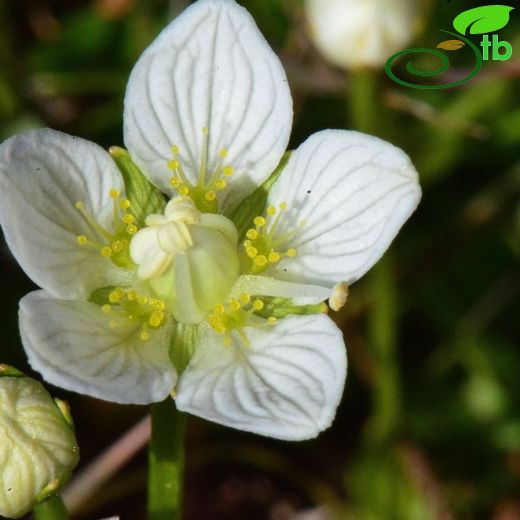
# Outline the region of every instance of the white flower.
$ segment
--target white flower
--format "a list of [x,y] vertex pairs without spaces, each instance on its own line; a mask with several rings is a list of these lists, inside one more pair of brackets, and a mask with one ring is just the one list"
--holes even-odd
[[284,71],[247,12],[232,0],[199,0],[171,23],[143,54],[131,74],[125,99],[124,130],[126,148],[150,182],[171,198],[167,205],[140,195],[124,181],[110,155],[94,144],[47,129],[11,138],[0,149],[0,219],[11,250],[30,277],[44,289],[22,299],[20,315],[22,339],[32,365],[51,383],[82,393],[122,403],[147,403],[164,399],[174,389],[177,408],[226,425],[282,439],[309,439],[331,424],[343,390],[346,373],[346,353],[341,333],[324,312],[323,301],[332,296],[336,309],[346,297],[344,284],[358,280],[380,257],[419,202],[420,191],[415,170],[404,152],[378,139],[354,132],[329,130],[313,135],[292,154],[261,210],[242,226],[256,195],[239,204],[275,170],[286,150],[292,121],[292,102]]
[[305,14],[310,27],[310,34],[316,46],[326,59],[335,65],[346,69],[365,66],[378,67],[383,65],[392,54],[404,48],[412,38],[415,9],[414,0],[305,0]]
[[9,367],[0,364],[0,516],[11,518],[20,518],[31,510],[37,502],[56,492],[59,487],[66,480],[79,460],[79,452],[72,426],[67,421],[57,405],[41,384],[32,379],[21,375],[11,376],[5,374],[14,371]]

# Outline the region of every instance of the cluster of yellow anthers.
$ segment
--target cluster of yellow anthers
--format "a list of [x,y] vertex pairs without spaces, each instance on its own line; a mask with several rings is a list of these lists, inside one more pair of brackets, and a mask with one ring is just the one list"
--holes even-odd
[[208,138],[209,132],[208,128],[203,128],[202,131],[204,138],[201,163],[199,172],[199,176],[197,185],[192,185],[183,171],[180,159],[180,148],[176,145],[171,146],[171,151],[173,155],[173,159],[168,162],[168,167],[174,174],[169,183],[174,187],[181,196],[192,198],[194,201],[199,198],[211,203],[216,200],[218,191],[224,190],[227,186],[227,179],[233,175],[235,169],[230,165],[224,165],[224,161],[229,153],[227,149],[221,149],[219,155],[221,162],[216,171],[212,173],[208,179],[206,178],[207,156]]
[[80,245],[93,247],[98,250],[103,257],[110,258],[115,254],[121,253],[127,251],[131,237],[138,231],[134,216],[128,212],[131,205],[129,200],[120,196],[119,192],[115,189],[111,189],[109,194],[113,201],[113,211],[114,231],[109,231],[102,226],[85,210],[84,203],[80,201],[76,202],[75,206],[81,213],[85,219],[91,226],[104,240],[104,242],[98,242],[90,239],[84,235],[77,236],[77,240]]
[[162,300],[151,298],[132,289],[127,291],[118,287],[111,291],[108,296],[109,303],[103,305],[102,310],[105,314],[113,316],[109,324],[111,328],[127,324],[128,321],[142,324],[141,327],[140,339],[146,342],[149,338],[149,328],[156,329],[164,325],[166,319],[165,314],[165,304]]
[[[236,330],[242,338],[245,345],[249,345],[249,341],[242,329],[246,326],[254,326],[250,319],[253,314],[264,309],[264,302],[260,299],[252,299],[251,295],[244,293],[237,299],[233,299],[226,303],[217,305],[213,310],[213,312],[208,318],[208,322],[217,333],[224,335],[224,345],[231,346],[233,342],[231,336],[231,332]],[[267,318],[266,322],[273,325],[277,321],[276,317],[272,316]],[[261,324],[266,323],[262,319]]]
[[259,216],[255,217],[253,221],[255,227],[250,228],[246,233],[246,239],[242,242],[246,256],[250,259],[250,269],[252,273],[256,274],[265,270],[271,265],[278,263],[284,257],[294,258],[297,254],[296,248],[288,248],[284,251],[279,250],[295,235],[294,231],[280,235],[275,236],[276,231],[282,217],[283,212],[287,210],[287,204],[283,201],[279,207],[279,211],[273,206],[268,207],[266,211],[267,217]]

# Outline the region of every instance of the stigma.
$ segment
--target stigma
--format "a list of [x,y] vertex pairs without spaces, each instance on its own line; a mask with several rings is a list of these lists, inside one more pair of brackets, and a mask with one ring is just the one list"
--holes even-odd
[[138,266],[137,275],[144,280],[161,276],[173,262],[176,255],[182,253],[191,248],[194,244],[190,230],[190,226],[199,222],[201,218],[201,214],[190,199],[179,197],[173,199],[167,204],[164,214],[150,214],[145,219],[146,227],[137,232],[130,243],[130,254],[132,259]]

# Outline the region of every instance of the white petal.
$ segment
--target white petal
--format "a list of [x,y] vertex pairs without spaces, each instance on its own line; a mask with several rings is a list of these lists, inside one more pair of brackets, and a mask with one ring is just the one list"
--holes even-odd
[[123,180],[110,156],[100,147],[85,140],[50,130],[36,130],[11,138],[0,146],[0,219],[9,247],[22,267],[34,282],[56,297],[73,298],[85,296],[97,287],[123,284],[127,274],[93,248],[78,246],[77,235],[84,235],[91,239],[99,238],[75,207],[75,202],[82,201],[86,210],[92,214],[98,223],[110,228],[112,224],[112,199],[108,196],[111,188],[124,192]]
[[346,374],[346,351],[341,333],[329,318],[324,315],[288,317],[272,328],[254,329],[244,329],[251,343],[250,347],[234,343],[231,347],[224,347],[221,337],[211,331],[203,339],[190,364],[179,380],[176,402],[179,409],[227,426],[285,440],[300,440],[312,438],[331,425],[343,391]]
[[[278,59],[262,36],[248,12],[232,0],[199,0],[186,10],[168,26],[140,58],[131,75],[126,92],[124,122],[125,143],[137,164],[158,188],[172,196],[175,191],[169,183],[172,174],[167,167],[168,160],[172,159],[171,145],[179,145],[181,164],[190,181],[196,184],[204,148],[203,128],[209,128],[207,170],[210,174],[225,165],[231,165],[236,172],[229,181],[230,189],[228,201],[253,189],[275,169],[287,146],[292,122],[292,102],[285,73]],[[218,153],[225,148],[229,151],[224,160]]]
[[150,330],[149,341],[142,341],[139,336],[140,328],[133,325],[123,325],[113,328],[109,328],[109,317],[102,313],[100,306],[86,302],[58,300],[48,296],[43,290],[26,295],[20,302],[20,325],[22,341],[32,367],[40,372],[46,381],[66,389],[110,401],[128,404],[144,404],[163,400],[170,393],[177,379],[175,371],[169,359],[169,347],[170,329],[168,325],[156,330]]
[[276,270],[276,276],[284,279],[331,286],[339,281],[354,282],[372,267],[384,253],[404,223],[417,207],[421,194],[417,174],[409,158],[403,151],[380,139],[353,131],[327,130],[313,135],[292,154],[290,161],[269,195],[269,204],[276,206],[285,201],[289,207],[280,224],[278,234],[298,229],[288,245],[297,249],[297,257],[282,259]]

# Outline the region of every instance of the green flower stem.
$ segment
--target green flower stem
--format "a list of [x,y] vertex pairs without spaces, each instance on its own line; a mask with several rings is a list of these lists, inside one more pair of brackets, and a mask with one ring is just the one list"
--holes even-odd
[[35,520],[65,520],[69,518],[66,508],[62,500],[60,495],[56,495],[36,506],[33,511],[33,515]]
[[398,429],[402,411],[402,400],[400,374],[397,356],[397,297],[391,258],[388,252],[385,257],[371,270],[371,298],[373,306],[369,321],[369,333],[371,350],[376,366],[376,379],[373,391],[373,415],[368,427],[368,433],[370,438],[377,442],[390,439]]
[[152,434],[149,450],[148,510],[149,520],[178,520],[182,518],[182,499],[184,464],[184,440],[186,424],[186,416],[177,410],[173,400],[169,398],[164,401],[151,406]]
[[348,107],[351,125],[354,129],[365,133],[374,134],[378,127],[378,94],[377,90],[378,84],[378,72],[371,69],[359,69],[351,73],[349,83],[350,91]]
[[[373,414],[368,426],[369,439],[378,442],[390,438],[397,428],[400,420],[402,406],[401,401],[400,377],[396,350],[397,344],[397,298],[391,259],[387,251],[384,259],[380,261],[370,273],[371,285],[370,290],[373,303],[373,307],[369,320],[369,331],[371,352],[376,366],[376,378],[373,393]],[[350,88],[349,113],[351,122],[354,129],[365,133],[382,135],[386,132],[383,124],[390,116],[383,107],[380,98],[381,72],[369,69],[360,69],[353,72],[350,78]]]

